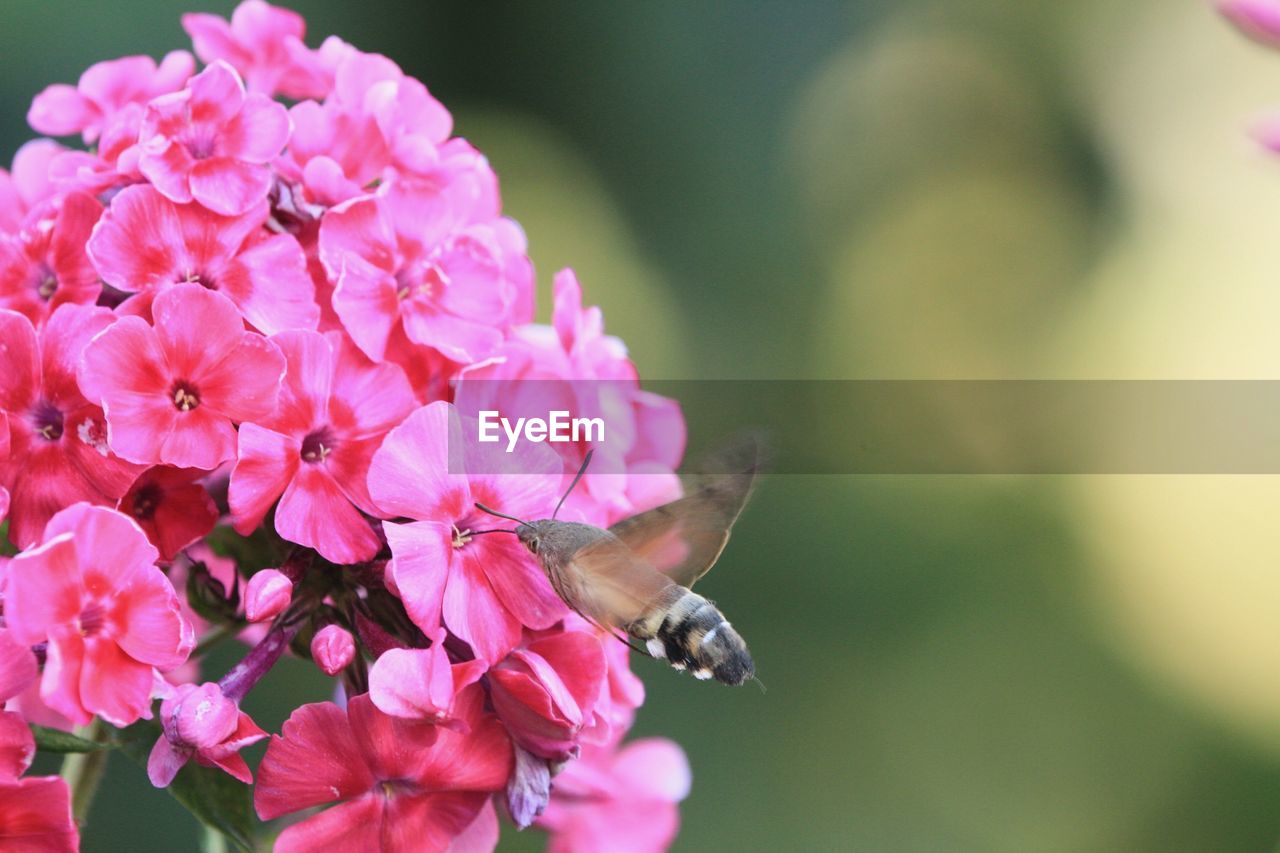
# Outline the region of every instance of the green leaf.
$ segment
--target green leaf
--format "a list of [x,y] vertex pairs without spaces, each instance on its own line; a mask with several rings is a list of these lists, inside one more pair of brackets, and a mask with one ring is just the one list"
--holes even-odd
[[[254,822],[251,809],[250,788],[219,769],[198,764],[195,760],[190,760],[166,790],[181,804],[206,826],[221,833],[246,852],[253,850],[252,834]],[[120,740],[121,750],[144,769],[152,747],[161,733],[159,726],[153,721],[143,721],[130,726],[122,732]]]
[[115,748],[115,743],[101,743],[90,740],[59,730],[33,724],[30,727],[38,750],[47,753],[84,753]]

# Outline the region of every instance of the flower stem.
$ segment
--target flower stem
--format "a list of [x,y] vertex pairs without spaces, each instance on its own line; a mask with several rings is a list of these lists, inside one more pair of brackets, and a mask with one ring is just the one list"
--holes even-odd
[[287,611],[278,617],[268,633],[254,648],[219,681],[223,694],[234,702],[240,702],[252,688],[277,662],[301,627],[301,621],[292,617],[291,611]]
[[[64,760],[60,775],[66,780],[71,791],[73,816],[79,825],[83,825],[87,819],[92,802],[105,771],[110,750],[102,749],[85,753],[69,753]],[[105,733],[105,727],[100,719],[95,718],[88,726],[79,729],[75,732],[78,736],[100,743]]]

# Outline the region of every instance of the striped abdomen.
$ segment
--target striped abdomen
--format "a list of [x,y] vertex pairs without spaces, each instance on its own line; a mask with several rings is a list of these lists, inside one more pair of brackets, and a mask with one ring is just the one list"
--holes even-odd
[[628,634],[646,641],[646,647],[654,657],[665,658],[678,670],[688,669],[699,679],[715,678],[726,684],[739,685],[754,676],[754,664],[743,639],[713,604],[704,597],[685,588],[672,584],[662,602],[651,608],[640,618],[626,627]]

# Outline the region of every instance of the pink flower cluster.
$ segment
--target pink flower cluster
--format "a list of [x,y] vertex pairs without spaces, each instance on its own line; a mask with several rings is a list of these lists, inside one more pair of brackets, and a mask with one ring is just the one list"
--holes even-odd
[[[666,740],[623,742],[644,694],[622,644],[568,611],[516,537],[475,535],[491,525],[476,500],[522,517],[547,517],[581,461],[584,448],[521,450],[508,473],[449,470],[448,441],[459,387],[478,379],[608,379],[625,389],[619,408],[627,437],[606,474],[588,475],[565,507],[568,515],[602,525],[675,496],[685,431],[677,405],[640,389],[636,370],[568,270],[555,276],[552,326],[534,324],[534,273],[520,225],[502,215],[497,178],[485,157],[453,131],[450,112],[388,58],[364,53],[335,37],[308,48],[301,17],[258,0],[244,0],[229,21],[204,13],[183,16],[195,50],[97,63],[73,85],[52,85],[34,98],[27,119],[44,138],[27,143],[0,177],[0,514],[16,552],[0,569],[0,839],[54,850],[79,846],[61,778],[20,778],[33,753],[27,722],[68,729],[98,720],[114,729],[159,717],[147,772],[163,788],[187,765],[255,785],[253,803],[282,850],[491,850],[502,813],[519,827],[540,824],[557,850],[662,849],[673,839],[690,775],[681,751]],[[298,706],[279,734],[268,735],[239,706],[285,653],[308,657],[335,682],[335,701]],[[227,634],[254,641],[238,665],[210,681],[199,675],[201,649]],[[257,572],[227,555],[286,555]],[[270,738],[256,772],[240,750]]]

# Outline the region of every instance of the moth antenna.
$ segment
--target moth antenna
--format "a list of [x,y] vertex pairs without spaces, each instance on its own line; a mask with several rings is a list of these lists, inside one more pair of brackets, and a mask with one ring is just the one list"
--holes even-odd
[[587,452],[581,465],[573,480],[559,501],[551,518],[554,520],[557,516],[566,499],[572,492],[582,477],[585,473],[594,453],[594,449]]
[[475,502],[474,506],[484,512],[491,515],[516,522],[516,523],[524,525],[529,523],[515,517],[498,512],[490,508],[479,502]]

